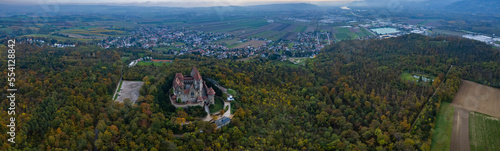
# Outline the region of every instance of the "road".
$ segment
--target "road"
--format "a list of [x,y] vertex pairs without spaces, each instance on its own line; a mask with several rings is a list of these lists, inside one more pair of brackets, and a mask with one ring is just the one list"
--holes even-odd
[[451,151],[470,151],[469,129],[469,111],[465,109],[455,106],[455,110],[453,120],[453,124],[451,137],[450,148]]
[[437,88],[436,88],[434,92],[429,98],[422,106],[420,111],[417,117],[413,122],[411,126],[410,132],[411,132],[414,126],[414,125],[417,121],[418,118],[419,120],[420,115],[421,115],[424,108],[428,102],[431,102],[432,96],[434,96],[437,92],[437,91],[446,80],[446,77],[451,69],[452,67],[453,69],[453,65],[451,65],[449,69],[446,73],[444,80],[442,81],[441,82]]

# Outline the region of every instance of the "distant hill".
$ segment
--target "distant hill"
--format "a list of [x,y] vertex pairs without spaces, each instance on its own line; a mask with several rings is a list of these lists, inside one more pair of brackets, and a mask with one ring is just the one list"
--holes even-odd
[[461,1],[455,2],[445,7],[446,10],[453,11],[467,12],[474,13],[500,13],[500,0],[463,0]]
[[271,11],[290,10],[302,10],[315,9],[319,8],[319,6],[311,4],[303,3],[288,3],[284,4],[276,4],[258,5],[242,7],[250,10],[262,10]]

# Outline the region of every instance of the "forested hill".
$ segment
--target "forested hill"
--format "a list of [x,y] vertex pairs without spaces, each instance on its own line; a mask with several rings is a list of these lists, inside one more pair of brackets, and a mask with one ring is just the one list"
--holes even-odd
[[[316,75],[324,75],[331,76],[343,69],[344,73],[351,73],[362,70],[364,68],[377,67],[399,69],[399,71],[393,75],[398,75],[400,71],[412,71],[423,72],[437,76],[437,75],[446,71],[451,64],[464,69],[465,79],[496,87],[500,87],[500,72],[499,63],[500,51],[497,49],[493,49],[490,45],[477,41],[453,37],[444,38],[440,37],[436,38],[432,38],[415,34],[411,34],[395,38],[381,40],[347,41],[330,46],[324,49],[323,53],[315,62],[318,68],[325,68],[333,70],[318,70]],[[349,65],[347,69],[341,68],[336,69],[327,67],[336,64],[343,65],[341,64]],[[390,72],[386,74],[392,75]]]
[[[121,63],[117,57],[117,53],[124,53],[131,50],[123,49],[107,51],[99,49],[90,51],[77,48],[66,51],[49,48],[26,53],[36,53],[41,58],[22,54],[32,61],[24,71],[31,74],[22,74],[19,84],[25,95],[19,97],[21,109],[20,122],[19,143],[15,147],[20,148],[92,150],[94,147],[101,150],[227,150],[285,150],[289,149],[304,150],[429,150],[435,117],[441,101],[452,101],[462,78],[500,87],[500,53],[484,43],[460,38],[431,38],[412,34],[383,40],[343,41],[327,47],[314,59],[307,59],[305,66],[262,58],[246,62],[240,62],[188,55],[176,58],[172,64],[161,66],[136,66],[124,69],[124,80],[141,80],[145,83],[141,89],[138,104],[117,104],[110,100]],[[166,96],[173,77],[177,72],[187,73],[196,65],[203,77],[213,79],[225,87],[234,89],[238,94],[231,108],[235,110],[231,124],[220,129],[209,123],[197,121],[192,111],[172,108]],[[1,129],[3,148],[11,147],[6,142],[6,129]],[[49,62],[46,68],[37,62]],[[182,126],[179,121],[193,121]],[[2,107],[6,106],[7,100],[3,99]],[[412,80],[412,75],[422,76]],[[423,81],[424,77],[433,81]]]

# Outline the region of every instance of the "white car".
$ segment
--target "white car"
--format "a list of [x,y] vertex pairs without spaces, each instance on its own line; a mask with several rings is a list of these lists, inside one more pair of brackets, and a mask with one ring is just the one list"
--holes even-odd
[[234,98],[230,95],[229,97],[228,95],[227,101],[234,101]]

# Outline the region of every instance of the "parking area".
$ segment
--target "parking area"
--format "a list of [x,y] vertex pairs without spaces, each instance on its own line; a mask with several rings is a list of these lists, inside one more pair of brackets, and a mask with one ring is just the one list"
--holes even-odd
[[139,96],[139,91],[144,82],[141,81],[123,81],[120,92],[118,92],[118,97],[116,100],[116,101],[123,102],[123,100],[127,99],[127,98],[131,100],[134,104],[135,103]]

